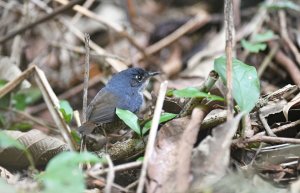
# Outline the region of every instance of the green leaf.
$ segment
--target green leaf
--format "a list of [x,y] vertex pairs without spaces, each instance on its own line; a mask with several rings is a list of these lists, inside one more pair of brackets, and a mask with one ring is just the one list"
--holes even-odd
[[260,51],[264,51],[267,47],[268,46],[264,43],[251,43],[244,39],[240,41],[242,42],[241,43],[242,47],[252,53],[258,53]]
[[130,111],[117,108],[116,111],[117,116],[128,126],[139,135],[141,135],[141,133],[140,126],[138,122],[138,118],[135,114]]
[[0,131],[0,146],[1,148],[14,147],[21,150],[25,151],[26,150],[25,146],[18,141],[14,139],[2,131]]
[[280,0],[282,1],[277,1],[270,3],[266,3],[262,5],[268,9],[272,10],[287,9],[291,9],[296,11],[300,11],[300,6],[297,4],[291,1],[285,0]]
[[135,161],[144,161],[144,156],[140,156],[142,157],[140,157]]
[[32,130],[32,124],[31,124],[27,122],[18,122],[20,123],[16,123],[12,125],[9,129],[10,130],[16,130],[24,132],[29,131],[31,128]]
[[[178,114],[168,113],[162,113],[162,115],[160,117],[159,123],[162,123],[172,119],[176,117],[177,115]],[[152,120],[151,120],[147,122],[144,126],[142,130],[142,133],[143,135],[151,128]]]
[[73,117],[73,110],[68,101],[64,100],[62,100],[58,103],[60,104],[60,109],[59,109],[63,116],[63,117],[66,122],[66,123],[70,123]]
[[262,42],[266,42],[270,40],[274,39],[275,35],[273,31],[269,30],[266,31],[266,32],[258,34],[255,34],[252,39],[252,42],[256,42],[257,43]]
[[[256,69],[252,66],[250,66],[236,59],[233,59],[233,96],[235,100],[241,109],[243,111],[250,112],[254,107],[256,103],[259,98],[260,92],[260,85]],[[214,60],[214,69],[220,76],[224,83],[225,85],[226,79],[226,58],[222,56]]]
[[13,98],[12,103],[16,109],[20,110],[24,110],[25,109],[27,105],[25,100],[26,98],[27,97],[23,94],[18,93],[14,95]]
[[79,134],[74,130],[71,130],[71,135],[73,139],[74,139],[77,144],[80,144],[81,140],[81,138]]
[[202,98],[206,98],[210,100],[217,101],[224,101],[224,99],[222,97],[203,92],[200,91],[196,88],[192,87],[188,87],[180,90],[174,90],[173,93],[176,97],[180,97],[193,98],[197,97]]
[[38,178],[44,185],[44,189],[43,193],[51,193],[55,192],[66,193],[83,193],[85,189],[85,185],[83,172],[81,170],[78,165],[80,163],[88,163],[86,162],[95,163],[99,163],[104,161],[95,155],[91,153],[87,152],[80,153],[74,152],[64,152],[59,154],[52,159],[51,159],[46,168],[45,172],[38,176]]

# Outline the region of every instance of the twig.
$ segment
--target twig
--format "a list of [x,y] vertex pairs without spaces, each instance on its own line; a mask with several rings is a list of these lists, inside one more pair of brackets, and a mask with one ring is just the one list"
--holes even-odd
[[[298,120],[293,122],[277,127],[272,129],[272,132],[275,133],[280,132],[286,130],[290,128],[296,127],[296,126],[300,125],[300,120]],[[261,132],[260,132],[253,136],[254,137],[266,135],[266,133],[267,132],[263,131]]]
[[273,46],[271,50],[268,54],[264,59],[260,66],[258,70],[258,76],[261,77],[263,73],[272,60],[275,54],[278,50],[279,49],[279,45],[277,44],[275,44],[274,47]]
[[43,71],[36,66],[34,66],[35,68],[35,78],[36,82],[42,93],[44,99],[46,103],[51,115],[61,132],[61,134],[63,138],[67,143],[72,151],[76,151],[76,143],[72,137],[70,133],[70,129],[63,119],[59,111],[59,101],[51,87]]
[[259,112],[259,118],[265,129],[265,130],[269,136],[276,137],[276,136],[272,130],[271,130],[270,126],[269,126],[267,121],[265,117]]
[[[209,22],[211,19],[208,15],[204,14],[201,14],[197,15],[187,22],[175,31],[163,39],[148,47],[145,50],[146,55],[151,55],[155,53],[174,42],[184,35],[197,27],[199,28]],[[135,57],[134,61],[138,61],[137,62],[143,59],[143,57],[142,55],[138,53]]]
[[19,116],[21,116],[28,119],[36,124],[40,125],[44,127],[48,127],[49,128],[56,133],[58,133],[58,131],[56,127],[52,124],[50,122],[46,122],[29,114],[26,112],[21,111],[11,108],[9,109],[5,109],[11,111],[12,111],[18,115]]
[[[124,28],[119,25],[110,22],[102,18],[98,15],[82,6],[78,5],[75,5],[73,9],[78,12],[102,24],[111,29],[117,33],[121,36],[126,38],[135,48],[143,54],[143,56],[147,57],[147,55],[144,50],[124,29]],[[70,1],[66,0],[56,0],[54,1],[58,2],[62,4],[65,4]]]
[[86,33],[85,36],[85,47],[86,51],[85,60],[85,68],[83,90],[83,100],[82,117],[83,123],[86,122],[87,118],[86,116],[87,106],[87,94],[88,90],[89,72],[90,68],[89,53],[90,52],[89,43],[90,38],[89,34]]
[[254,137],[240,141],[238,140],[234,140],[234,143],[252,143],[257,142],[274,143],[285,143],[300,144],[300,139],[291,138],[279,137],[263,136],[254,136]]
[[31,75],[34,71],[35,67],[36,66],[32,65],[23,72],[16,78],[12,81],[8,82],[5,86],[0,89],[0,98],[1,98],[9,92],[16,88],[21,82],[30,76],[31,76]]
[[168,82],[167,81],[163,81],[165,82],[161,83],[157,101],[154,113],[151,127],[148,141],[144,157],[144,159],[140,176],[139,181],[138,187],[137,189],[137,193],[142,193],[144,188],[144,185],[146,178],[147,169],[150,158],[154,149],[154,145],[157,132],[158,128],[160,115],[162,110],[164,100],[167,89]]
[[225,20],[224,18],[226,37],[226,45],[225,49],[226,53],[226,71],[227,83],[226,81],[227,91],[226,98],[228,112],[227,110],[227,121],[231,120],[233,117],[233,106],[232,87],[232,79],[233,81],[232,74],[232,57],[233,37],[234,28],[233,15],[233,9],[232,0],[225,0],[224,3],[224,10]]
[[[278,50],[274,57],[276,61],[286,69],[286,70],[290,75],[293,81],[296,85],[300,85],[300,71],[297,66],[289,57],[285,55],[282,51]],[[271,43],[269,43],[269,46],[271,47],[274,45]]]
[[[75,24],[82,16],[82,14],[78,12],[74,15],[74,16],[71,21],[72,24]],[[84,4],[82,6],[86,8],[87,9],[89,9],[95,1],[96,0],[86,0]]]
[[[83,33],[75,27],[70,22],[63,18],[59,17],[59,22],[60,22],[69,28],[70,32],[71,32],[76,36],[82,41],[84,42],[84,33]],[[105,58],[105,62],[106,62],[110,65],[118,72],[122,70],[127,69],[127,67],[124,63],[112,58]],[[106,51],[91,40],[90,41],[90,48],[91,48],[97,53],[100,55],[106,55],[107,52]],[[39,0],[33,0],[38,2],[44,6],[42,7],[47,13],[51,13],[52,9],[52,8],[48,6],[43,2],[42,2]]]
[[1,38],[0,39],[0,44],[2,44],[8,40],[19,34],[24,32],[29,29],[35,27],[35,26],[51,19],[61,13],[71,8],[75,5],[82,2],[84,0],[74,0],[68,4],[59,8],[51,13],[41,18],[34,22],[20,28],[16,30],[11,32],[5,36]]
[[[127,163],[120,165],[114,166],[114,171],[121,171],[133,168],[138,167],[142,165],[142,162],[140,161],[136,161],[134,162]],[[94,171],[89,172],[92,173],[92,175],[101,175],[106,173],[109,172],[110,169],[108,168],[109,169],[105,169],[93,172]]]
[[114,181],[115,176],[115,172],[114,168],[113,163],[109,155],[106,155],[105,157],[108,163],[109,169],[108,175],[107,176],[106,185],[104,191],[106,193],[111,193],[112,186]]
[[287,29],[286,16],[285,11],[283,10],[279,10],[279,14],[280,28],[280,33],[283,39],[288,46],[291,50],[294,55],[296,60],[298,64],[298,67],[300,64],[300,54],[297,48],[293,43],[291,39],[289,37]]

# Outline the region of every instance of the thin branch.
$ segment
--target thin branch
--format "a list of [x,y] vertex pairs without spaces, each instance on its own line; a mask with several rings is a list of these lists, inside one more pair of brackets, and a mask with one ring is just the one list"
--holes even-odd
[[[143,56],[147,57],[147,56],[143,48],[136,42],[134,38],[131,37],[123,27],[115,23],[112,23],[102,18],[98,15],[82,6],[78,5],[75,5],[73,9],[78,12],[102,24],[111,29],[120,35],[125,38],[139,51],[143,54]],[[68,0],[56,0],[54,1],[58,2],[62,4],[65,4],[69,2]]]
[[[211,17],[206,14],[202,14],[204,13],[197,15],[191,19],[190,20],[175,31],[161,40],[150,46],[145,49],[146,55],[150,55],[154,54],[162,49],[167,46],[171,44],[177,40],[184,35],[197,27],[198,28],[204,25],[210,21],[211,19]],[[143,59],[144,57],[140,54],[138,53],[135,57],[134,61],[139,61]]]
[[115,172],[114,168],[113,163],[109,155],[106,155],[105,157],[108,163],[109,169],[108,175],[107,176],[106,185],[104,191],[106,193],[111,193],[112,186],[114,181],[115,176]]
[[51,13],[46,15],[34,22],[24,26],[16,30],[9,33],[5,36],[1,38],[0,39],[0,44],[2,44],[8,40],[19,34],[23,33],[27,30],[36,26],[53,18],[59,14],[66,11],[67,10],[71,8],[75,5],[80,3],[84,0],[74,0],[68,4],[59,8]]
[[[131,162],[115,166],[114,167],[114,171],[122,171],[133,168],[138,167],[142,165],[142,162],[140,161],[134,161],[136,162]],[[102,175],[109,172],[110,168],[106,168],[108,169],[105,169],[97,171],[90,171],[89,174],[91,174],[95,176],[96,175]]]
[[225,17],[224,24],[225,22],[226,41],[226,45],[225,49],[226,53],[226,62],[227,66],[226,70],[227,84],[227,93],[226,97],[227,103],[228,112],[227,115],[227,119],[228,121],[232,119],[233,117],[233,106],[232,87],[233,82],[232,73],[232,57],[233,37],[234,24],[233,19],[233,9],[232,0],[225,0],[224,5],[224,13]]
[[31,76],[34,71],[35,67],[34,65],[33,65],[28,68],[12,81],[8,82],[5,86],[0,89],[0,98],[1,98],[9,92],[13,90],[24,80],[30,76]]
[[279,137],[263,136],[254,136],[254,137],[240,141],[243,143],[252,143],[257,142],[274,143],[287,143],[296,144],[300,144],[300,139],[291,138]]
[[86,51],[85,60],[85,67],[83,91],[83,99],[82,116],[82,121],[83,123],[86,122],[87,118],[86,116],[87,106],[87,98],[88,86],[89,76],[90,64],[89,57],[90,51],[89,42],[90,38],[89,34],[86,33],[85,36],[85,47]]
[[63,138],[67,143],[72,151],[75,151],[77,145],[70,133],[70,129],[63,119],[59,110],[59,101],[57,97],[51,87],[43,71],[38,67],[34,65],[35,69],[35,80],[42,93],[43,97],[52,117],[54,120],[57,126],[60,130]]
[[154,149],[154,145],[157,132],[159,123],[160,116],[162,109],[165,96],[167,89],[168,82],[167,81],[163,81],[165,82],[161,83],[157,101],[154,113],[151,127],[148,141],[144,157],[141,173],[139,180],[138,188],[137,189],[137,193],[142,193],[143,191],[146,178],[147,169],[150,158]]
[[279,13],[280,25],[280,29],[281,29],[280,33],[283,39],[290,49],[294,55],[296,60],[298,64],[298,67],[300,64],[300,54],[297,48],[294,44],[290,38],[288,34],[287,27],[286,19],[286,15],[284,10],[280,10]]

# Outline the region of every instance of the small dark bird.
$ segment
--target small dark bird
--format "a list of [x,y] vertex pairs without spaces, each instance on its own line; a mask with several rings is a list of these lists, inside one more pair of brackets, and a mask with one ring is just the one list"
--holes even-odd
[[147,85],[151,77],[160,73],[156,72],[148,72],[143,69],[139,68],[129,68],[114,75],[104,88],[100,90],[88,106],[86,116],[87,114],[87,121],[79,128],[79,132],[85,134],[89,134],[93,132],[96,127],[107,130],[107,127],[113,127],[117,125],[121,122],[116,116],[115,112],[117,108],[128,110],[135,113],[139,112],[144,103],[143,92]]

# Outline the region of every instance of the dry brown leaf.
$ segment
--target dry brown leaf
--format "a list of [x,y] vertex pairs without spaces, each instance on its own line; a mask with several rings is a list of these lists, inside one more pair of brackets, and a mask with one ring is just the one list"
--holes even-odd
[[[48,136],[38,130],[31,130],[25,133],[18,131],[5,131],[6,134],[13,138],[17,140],[25,146],[31,154],[35,162],[36,166],[43,166],[47,164],[49,160],[57,154],[63,151],[68,151],[68,146],[64,142],[56,138]],[[28,167],[29,163],[23,151],[15,148],[7,148],[1,149],[0,147],[0,165],[5,167],[22,168]]]
[[188,125],[189,121],[190,120],[186,117],[183,118],[175,119],[169,122],[162,127],[159,132],[155,146],[155,149],[149,161],[148,171],[148,175],[147,192],[152,193],[163,193],[174,192],[176,184],[174,183],[176,179],[176,174],[177,158],[179,142],[181,136],[184,130],[183,126]]
[[239,123],[242,116],[241,112],[233,119],[215,128],[212,133],[212,136],[207,136],[198,146],[195,150],[193,156],[191,169],[193,176],[193,180],[191,188],[192,192],[201,189],[209,187],[223,177],[227,169],[229,163],[230,149],[231,142],[232,138],[236,132]]
[[289,102],[283,107],[283,113],[287,121],[288,121],[288,115],[290,108],[296,105],[300,104],[300,93],[298,94]]

